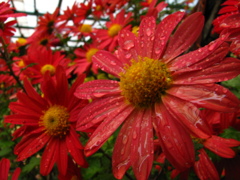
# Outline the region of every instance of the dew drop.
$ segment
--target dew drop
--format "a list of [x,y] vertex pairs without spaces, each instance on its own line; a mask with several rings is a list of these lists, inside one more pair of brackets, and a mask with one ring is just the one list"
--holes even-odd
[[146,35],[149,36],[152,34],[152,30],[149,28],[147,28],[146,31]]
[[114,61],[110,61],[110,64],[114,66],[116,65],[116,62]]
[[123,155],[125,151],[125,149],[123,147],[121,150],[121,155]]
[[126,144],[128,139],[129,138],[125,135],[124,134],[122,141],[123,144]]
[[133,131],[133,139],[136,139],[137,137],[137,132],[135,131]]
[[125,58],[128,59],[132,56],[130,53],[126,53],[128,54],[125,54]]
[[134,42],[131,40],[127,40],[129,41],[125,41],[123,45],[123,49],[128,50],[134,47]]

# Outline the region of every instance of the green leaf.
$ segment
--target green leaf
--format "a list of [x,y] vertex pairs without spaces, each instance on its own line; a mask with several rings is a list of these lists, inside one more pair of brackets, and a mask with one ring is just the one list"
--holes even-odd
[[28,173],[32,171],[36,166],[39,166],[40,162],[40,158],[35,157],[31,157],[31,158],[28,164],[25,165],[22,169],[22,173]]

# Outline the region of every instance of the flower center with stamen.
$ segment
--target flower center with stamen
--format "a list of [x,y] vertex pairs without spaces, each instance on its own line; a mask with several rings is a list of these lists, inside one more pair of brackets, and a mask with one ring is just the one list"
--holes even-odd
[[92,26],[88,24],[84,24],[79,28],[80,32],[87,33],[88,33],[92,32]]
[[122,28],[122,26],[118,24],[113,24],[108,30],[108,32],[109,36],[113,37],[117,35],[118,33]]
[[48,135],[62,138],[63,137],[68,133],[69,129],[69,119],[70,115],[66,107],[58,105],[52,105],[48,110],[44,112],[44,115],[39,118],[43,121],[40,121],[40,125],[44,127]]
[[49,71],[51,76],[53,76],[54,75],[56,70],[54,66],[50,64],[48,64],[44,65],[41,69],[42,70],[40,70],[43,75],[48,71]]
[[99,50],[96,48],[90,48],[86,53],[86,57],[88,62],[92,62],[92,56]]
[[122,91],[122,95],[126,98],[127,102],[138,108],[147,108],[156,103],[161,102],[161,97],[170,86],[171,85],[172,79],[168,70],[165,63],[147,57],[143,57],[139,61],[131,60],[131,65],[127,65],[123,68],[125,68],[125,72],[120,73],[120,82],[119,84]]

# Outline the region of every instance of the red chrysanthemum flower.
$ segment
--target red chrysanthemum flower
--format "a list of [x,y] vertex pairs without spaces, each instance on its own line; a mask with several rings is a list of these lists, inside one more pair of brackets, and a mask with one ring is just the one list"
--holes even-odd
[[60,51],[53,52],[52,50],[48,50],[44,49],[40,51],[39,50],[35,50],[35,52],[32,48],[32,51],[28,51],[28,55],[24,62],[25,62],[25,66],[30,66],[24,71],[25,75],[32,79],[32,83],[38,83],[42,81],[45,73],[49,71],[51,76],[55,75],[56,70],[57,66],[62,66],[66,75],[69,75],[72,70],[68,66],[70,59],[66,58],[64,54],[63,56]]
[[[10,167],[10,160],[6,158],[2,158],[4,159],[1,159],[0,164],[0,179],[3,180],[8,180]],[[18,178],[21,172],[21,170],[19,167],[15,169],[11,177],[11,180],[18,180]]]
[[[183,54],[196,40],[201,33],[204,22],[204,18],[201,13],[195,13],[189,16],[174,30],[184,16],[184,12],[177,12],[168,16],[157,26],[153,17],[142,19],[137,37],[128,30],[122,30],[118,37],[119,46],[118,57],[106,51],[99,51],[92,57],[94,62],[104,71],[118,77],[121,81],[109,80],[99,80],[87,82],[79,87],[75,94],[78,98],[89,99],[94,101],[81,111],[77,125],[77,130],[87,129],[98,123],[101,123],[90,138],[85,148],[85,154],[88,156],[96,152],[116,129],[123,123],[116,141],[112,158],[113,172],[116,178],[121,179],[128,168],[132,166],[137,179],[147,179],[152,167],[154,149],[153,144],[154,131],[158,137],[163,152],[174,167],[181,171],[192,166],[195,160],[193,144],[190,134],[202,138],[208,138],[211,134],[210,128],[201,115],[199,107],[227,112],[234,111],[238,108],[239,102],[235,95],[225,88],[215,83],[233,78],[239,74],[240,62],[233,58],[224,58],[228,52],[228,46],[221,38],[203,47],[189,53]],[[171,36],[173,29],[175,33]]]
[[89,72],[90,68],[91,68],[94,73],[97,74],[98,67],[94,64],[96,63],[92,63],[92,56],[98,52],[99,51],[98,44],[99,43],[94,42],[91,44],[85,44],[83,48],[77,48],[74,52],[74,54],[77,56],[74,60],[75,65],[74,66],[76,67],[75,72],[78,74],[82,74],[84,72]]
[[118,33],[123,29],[130,29],[130,25],[127,25],[131,20],[132,13],[130,12],[126,14],[125,15],[125,10],[123,10],[117,14],[115,18],[114,17],[112,13],[110,16],[110,22],[109,20],[106,24],[107,29],[97,29],[96,32],[96,36],[98,40],[100,43],[100,49],[104,49],[105,48],[109,50],[109,51],[113,51],[116,47],[117,45],[117,41]]
[[220,33],[224,28],[224,24],[222,24],[223,22],[226,18],[235,14],[239,14],[240,6],[240,0],[227,0],[221,5],[225,7],[221,8],[218,14],[220,14],[220,16],[216,18],[213,22],[214,28],[213,27],[213,32],[215,32],[219,34],[220,34]]
[[78,85],[80,85],[83,81],[84,77],[78,78],[70,89],[68,89],[68,82],[65,74],[62,68],[57,68],[55,79],[51,78],[48,73],[45,75],[44,80],[41,84],[42,96],[37,93],[28,80],[24,80],[24,86],[27,93],[17,92],[18,102],[12,102],[9,107],[14,114],[5,117],[5,122],[8,123],[23,125],[22,126],[16,135],[17,137],[22,136],[21,141],[15,146],[14,153],[18,156],[16,160],[21,161],[33,155],[45,147],[40,164],[40,172],[43,176],[49,174],[56,162],[58,169],[62,175],[66,175],[68,163],[69,153],[75,162],[79,165],[83,167],[87,166],[83,153],[83,147],[79,140],[79,135],[76,133],[75,128],[78,112],[87,104],[87,101],[77,99],[73,94]]

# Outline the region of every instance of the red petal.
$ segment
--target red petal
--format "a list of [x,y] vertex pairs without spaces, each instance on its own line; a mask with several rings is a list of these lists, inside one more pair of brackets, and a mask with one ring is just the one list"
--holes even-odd
[[169,15],[160,22],[157,27],[155,34],[153,50],[152,57],[154,59],[159,59],[165,49],[167,43],[172,32],[183,17],[185,13],[183,12],[177,12],[170,15]]
[[118,81],[110,80],[93,80],[95,81],[90,81],[83,84],[78,87],[75,93],[75,97],[76,96],[81,99],[87,99],[98,98],[103,96],[107,94],[108,95],[112,93],[120,93],[119,84],[119,82]]
[[6,116],[5,115],[4,122],[9,123],[15,124],[30,125],[34,125],[38,126],[39,124],[39,120],[40,116],[36,116],[29,114],[30,115],[22,114],[15,114]]
[[130,167],[131,163],[130,159],[131,153],[132,136],[133,132],[133,128],[136,118],[136,111],[134,111],[126,120],[123,124],[123,125],[117,137],[116,144],[115,142],[112,158],[112,164],[113,172],[114,176],[118,179],[122,179],[127,169]]
[[163,104],[155,104],[155,111],[156,115],[155,122],[155,129],[159,138],[159,141],[163,151],[170,163],[177,169],[181,171],[186,169],[192,166],[195,158],[194,151],[193,143],[190,137],[190,136],[180,124],[169,114],[167,109],[165,108]]
[[59,145],[57,150],[56,148],[56,152],[58,152],[57,162],[57,166],[59,171],[62,175],[66,175],[67,170],[68,166],[67,168],[68,160],[67,149],[65,140],[59,140]]
[[226,139],[218,136],[214,136],[214,134],[212,137],[206,140],[203,144],[204,146],[212,151],[218,155],[224,158],[232,158],[235,156],[235,152],[229,147],[235,147],[240,145],[240,142],[234,139]]
[[168,64],[169,70],[177,73],[187,72],[197,70],[201,70],[205,68],[209,67],[214,64],[217,63],[223,59],[229,51],[229,47],[225,42],[223,45],[223,40],[219,39],[216,40],[207,45],[194,51],[192,51],[188,53],[178,57],[172,61]]
[[235,77],[239,74],[240,65],[240,61],[238,59],[232,58],[226,58],[226,59],[222,61],[222,62],[207,68],[200,70],[192,72],[187,72],[175,75],[173,75],[174,83],[175,84],[201,84],[212,83],[217,82],[226,81]]
[[10,167],[10,160],[6,158],[3,158],[0,162],[0,179],[3,180],[8,180],[8,175]]
[[19,178],[19,174],[20,176],[21,170],[19,166],[18,168],[16,168],[12,176],[11,180],[18,180]]
[[208,156],[206,152],[202,149],[199,150],[200,154],[198,155],[200,159],[194,163],[194,169],[198,177],[203,180],[211,179],[212,180],[219,180],[219,176],[217,171],[213,163]]
[[119,96],[114,96],[104,97],[96,100],[91,103],[84,108],[82,110],[79,114],[79,119],[78,117],[77,125],[76,129],[80,131],[83,130],[87,129],[91,127],[100,122],[113,113],[123,104],[125,103],[124,97],[117,95]]
[[132,143],[131,159],[133,170],[135,175],[138,180],[143,180],[148,179],[148,177],[150,173],[152,168],[153,158],[153,150],[154,152],[153,145],[153,136],[152,115],[152,109],[148,109],[144,111],[139,111],[139,113],[141,117],[137,116],[134,123],[133,130],[132,128],[133,133],[132,138],[133,138]]
[[54,138],[51,138],[51,139],[48,143],[43,153],[40,165],[40,173],[44,176],[48,175],[51,171],[53,167],[53,166],[57,160],[59,151],[59,140]]
[[230,112],[236,111],[239,106],[239,101],[235,95],[231,93],[228,89],[221,86],[217,84],[208,84],[204,85],[196,85],[186,86],[188,85],[182,86],[172,86],[168,91],[167,89],[167,93],[177,97],[184,100],[189,101],[202,107],[210,109],[217,111]]
[[175,32],[173,36],[171,37],[163,58],[165,60],[164,61],[168,62],[182,53],[188,49],[197,39],[202,31],[202,30],[204,23],[204,18],[202,14],[203,13],[197,12],[187,17],[183,22],[178,28]]
[[15,154],[18,155],[17,161],[21,161],[31,156],[43,148],[49,140],[50,138],[47,134],[43,133],[41,135],[37,134],[31,134],[28,136],[23,137],[21,141],[15,146],[14,151]]
[[74,161],[79,165],[85,168],[88,166],[88,165],[84,157],[85,157],[82,149],[80,149],[76,146],[75,146],[74,142],[76,141],[73,140],[71,135],[67,136],[66,137],[66,141],[67,147],[69,152],[73,158]]
[[168,95],[164,96],[163,96],[162,100],[169,113],[181,124],[188,129],[191,133],[192,134],[197,135],[197,137],[206,138],[212,133],[210,128],[209,126],[202,117],[199,108],[194,105],[193,104],[175,97]]
[[123,29],[118,36],[118,40],[120,48],[118,50],[119,58],[122,62],[124,64],[129,64],[130,60],[133,59],[137,60],[139,55],[139,46],[137,38],[132,32]]
[[92,61],[98,65],[100,69],[117,77],[119,77],[119,73],[120,73],[125,70],[123,68],[123,63],[114,55],[109,52],[101,50],[100,50],[92,57]]
[[139,47],[140,53],[139,51],[141,57],[152,57],[153,44],[154,36],[156,25],[156,21],[154,17],[145,17],[141,22],[139,29],[139,35],[138,33],[139,41]]
[[114,111],[115,112],[108,116],[107,116],[105,120],[102,122],[91,136],[85,148],[85,152],[86,156],[89,156],[97,151],[104,143],[117,128],[121,125],[123,121],[125,121],[128,116],[130,115],[134,108],[131,106],[130,106],[123,104],[118,110]]
[[239,24],[240,18],[240,14],[235,14],[231,15],[227,17],[221,22],[220,27],[227,28],[239,28],[240,26],[240,22]]

